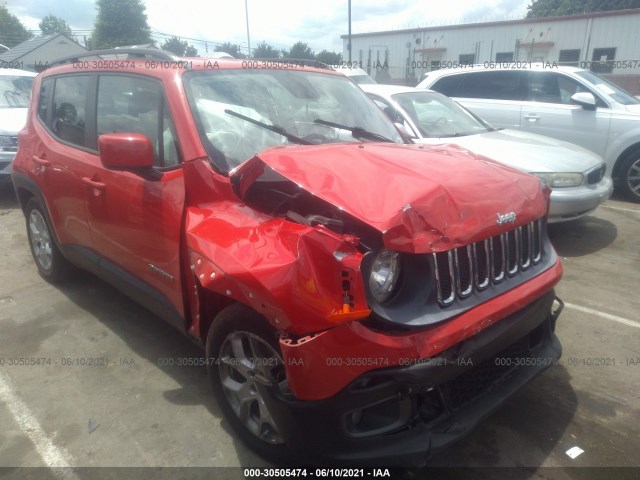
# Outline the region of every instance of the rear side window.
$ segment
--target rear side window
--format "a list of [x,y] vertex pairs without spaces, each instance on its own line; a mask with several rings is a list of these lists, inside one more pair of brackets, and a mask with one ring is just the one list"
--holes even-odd
[[55,135],[62,140],[78,146],[86,146],[85,137],[85,126],[86,122],[85,107],[89,80],[89,76],[69,76],[67,77],[58,77],[55,82],[55,88],[53,96],[52,117],[51,128]]
[[54,82],[53,78],[47,78],[42,81],[38,103],[38,117],[46,124],[48,124],[48,113]]
[[154,147],[155,164],[160,167],[170,167],[178,164],[178,156],[173,133],[173,126],[164,101],[161,84],[155,81],[131,76],[103,75],[99,77],[97,101],[97,135],[108,133],[139,133],[149,137]]
[[461,90],[460,87],[463,83],[463,79],[462,75],[452,75],[450,76],[445,76],[438,80],[429,88],[450,97],[456,97]]
[[505,100],[514,100],[518,101],[524,99],[526,90],[524,72],[518,71],[490,71],[486,72],[473,72],[461,74],[443,78],[435,84],[432,88],[437,91],[451,97],[475,98]]

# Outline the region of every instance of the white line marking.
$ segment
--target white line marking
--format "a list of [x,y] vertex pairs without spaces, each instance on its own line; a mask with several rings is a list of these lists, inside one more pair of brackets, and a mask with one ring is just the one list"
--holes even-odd
[[640,328],[640,322],[638,322],[614,315],[610,314],[586,307],[565,302],[565,306],[569,308],[600,317],[605,319],[617,322],[631,327]]
[[607,205],[601,205],[602,208],[605,208],[615,210],[640,214],[640,210],[629,209],[627,208],[618,207]]
[[11,379],[0,370],[0,401],[4,403],[8,408],[22,431],[30,438],[46,465],[52,469],[52,472],[56,477],[71,480],[78,480],[79,478],[73,471],[71,466],[73,463],[72,458],[64,448],[56,447],[43,430],[36,418],[27,405],[16,394],[12,386]]

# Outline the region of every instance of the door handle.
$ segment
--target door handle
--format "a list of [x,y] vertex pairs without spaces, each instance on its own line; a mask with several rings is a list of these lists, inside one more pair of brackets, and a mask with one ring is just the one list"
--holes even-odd
[[106,184],[102,182],[92,180],[90,177],[83,177],[82,179],[82,183],[92,188],[95,196],[99,196],[105,189],[106,188]]
[[526,114],[528,115],[524,115],[524,118],[528,120],[530,122],[534,122],[538,121],[540,117],[536,114]]
[[36,156],[38,155],[33,155],[32,158],[33,161],[40,166],[45,167],[49,167],[51,163],[47,160],[43,158]]

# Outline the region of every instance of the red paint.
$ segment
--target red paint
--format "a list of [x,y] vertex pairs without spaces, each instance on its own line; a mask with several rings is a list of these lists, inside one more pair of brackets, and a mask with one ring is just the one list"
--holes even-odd
[[[432,356],[514,312],[550,290],[562,276],[559,263],[536,278],[457,317],[411,335],[383,335],[369,330],[357,321],[368,314],[358,237],[341,235],[321,226],[308,226],[262,213],[244,203],[231,186],[235,179],[241,197],[264,169],[265,164],[322,200],[336,206],[379,232],[386,248],[413,253],[428,253],[446,250],[498,234],[506,229],[496,223],[496,214],[516,213],[518,226],[545,215],[550,191],[541,191],[538,179],[453,147],[424,147],[366,143],[275,147],[262,152],[238,168],[231,179],[213,170],[195,126],[181,80],[182,70],[144,68],[144,61],[135,61],[135,67],[116,72],[150,76],[161,80],[180,146],[182,165],[151,179],[123,167],[146,165],[149,145],[138,136],[104,135],[99,144],[105,163],[97,153],[58,143],[37,119],[39,93],[43,75],[78,72],[70,65],[49,70],[35,79],[28,124],[20,134],[20,147],[13,169],[33,181],[42,194],[57,237],[61,244],[81,246],[99,253],[167,298],[184,317],[186,332],[201,340],[201,292],[207,290],[229,300],[239,301],[260,312],[273,327],[290,336],[281,342],[292,390],[301,399],[327,399],[364,372],[387,365],[328,366],[326,359],[381,358],[391,364]],[[193,60],[193,69],[222,68],[243,68],[238,60]],[[344,303],[343,281],[348,281],[351,305]],[[150,265],[172,277],[159,275]],[[289,361],[302,358],[304,365]]]

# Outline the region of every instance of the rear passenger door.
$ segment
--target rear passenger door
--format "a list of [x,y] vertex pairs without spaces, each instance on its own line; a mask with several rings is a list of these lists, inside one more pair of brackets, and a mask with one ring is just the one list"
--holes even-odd
[[180,267],[180,248],[181,226],[185,194],[182,168],[179,159],[175,130],[165,97],[163,85],[159,80],[137,75],[119,75],[103,74],[98,76],[96,95],[96,125],[97,137],[105,133],[140,133],[146,135],[154,145],[155,163],[154,168],[141,171],[111,170],[98,163],[89,180],[93,183],[93,194],[88,200],[89,219],[95,246],[102,256],[100,267],[110,280],[127,288],[129,293],[154,311],[160,310],[163,315],[171,314],[169,320],[179,322],[184,313],[183,309]]
[[[523,102],[522,115],[522,130],[543,135],[570,142],[591,150],[603,157],[608,143],[611,117],[611,111],[606,103],[595,93],[572,77],[553,71],[529,71],[528,77],[527,101]],[[587,92],[593,94],[597,102],[597,110],[587,110],[580,106],[571,103],[570,99],[572,95],[580,92]]]
[[517,70],[510,71],[489,71],[461,73],[441,78],[430,88],[453,98],[472,111],[484,120],[496,127],[503,128],[519,129],[521,121],[521,110],[526,91],[525,72]]

